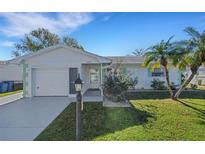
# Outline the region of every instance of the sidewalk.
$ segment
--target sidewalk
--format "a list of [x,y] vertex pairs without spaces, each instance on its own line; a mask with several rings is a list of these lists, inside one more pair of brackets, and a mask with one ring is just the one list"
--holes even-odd
[[23,96],[23,92],[18,92],[20,93],[10,95],[8,96],[0,97],[0,106],[5,104],[10,103],[17,100],[22,98]]

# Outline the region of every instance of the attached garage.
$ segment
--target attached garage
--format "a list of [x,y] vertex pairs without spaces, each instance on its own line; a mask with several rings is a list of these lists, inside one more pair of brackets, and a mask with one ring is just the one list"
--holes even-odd
[[68,96],[69,90],[69,74],[68,69],[61,69],[43,68],[35,68],[32,70],[33,74],[33,96]]
[[67,96],[70,94],[75,94],[74,81],[76,80],[78,72],[78,68],[55,68],[57,69],[51,68],[33,68],[32,72],[33,86],[33,96]]

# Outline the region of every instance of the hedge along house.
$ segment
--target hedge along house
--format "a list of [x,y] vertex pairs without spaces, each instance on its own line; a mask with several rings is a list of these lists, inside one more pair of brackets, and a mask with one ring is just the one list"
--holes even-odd
[[101,100],[103,94],[102,89],[102,76],[103,68],[111,63],[110,59],[96,55],[95,54],[68,47],[68,46],[60,44],[58,45],[46,48],[34,53],[23,56],[10,61],[11,63],[20,64],[23,70],[23,78],[24,88],[23,93],[24,97],[43,96],[64,96],[75,97],[75,90],[74,81],[76,80],[78,73],[79,73],[83,81],[83,87],[82,94],[92,96],[92,94],[99,96]]
[[[150,70],[144,67],[142,67],[143,61],[144,63],[144,58],[141,56],[117,56],[113,57],[107,57],[112,60],[112,67],[118,67],[121,71],[122,72],[128,75],[132,78],[134,79],[136,78],[138,82],[136,86],[135,85],[135,89],[151,89],[150,84],[151,86],[151,82],[155,79],[158,79],[165,82],[165,86],[166,86],[166,82],[165,73],[164,69],[160,68],[155,68],[154,70]],[[175,85],[179,86],[181,83],[181,71],[173,67],[170,67],[169,69],[170,81],[171,82]]]

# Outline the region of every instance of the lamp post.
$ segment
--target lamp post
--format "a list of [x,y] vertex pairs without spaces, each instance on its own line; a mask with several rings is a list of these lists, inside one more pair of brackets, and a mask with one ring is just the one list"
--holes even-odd
[[78,76],[75,82],[75,89],[77,93],[76,98],[76,141],[79,141],[80,139],[81,131],[80,133],[81,129],[81,108],[82,96],[81,92],[82,88],[82,79],[81,81],[80,76],[78,73]]

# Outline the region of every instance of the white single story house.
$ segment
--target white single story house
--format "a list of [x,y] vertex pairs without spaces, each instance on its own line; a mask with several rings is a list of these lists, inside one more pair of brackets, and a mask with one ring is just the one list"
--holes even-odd
[[[103,81],[103,77],[107,71],[108,66],[113,66],[119,63],[119,59],[121,59],[121,67],[125,73],[130,75],[132,77],[138,77],[138,83],[135,89],[150,89],[150,84],[153,79],[159,79],[165,81],[165,75],[163,69],[157,69],[153,72],[151,72],[146,68],[142,67],[143,59],[142,57],[127,56],[117,57],[104,57],[91,53],[72,48],[62,44],[46,48],[34,53],[22,56],[12,60],[8,61],[8,65],[13,65],[20,66],[19,74],[23,74],[22,77],[24,88],[23,93],[24,97],[43,96],[65,96],[74,97],[75,95],[74,81],[76,80],[78,72],[79,73],[84,83],[82,93],[87,94],[85,93],[92,94],[97,88],[99,96],[103,96],[102,85]],[[170,76],[170,80],[176,84],[181,84],[181,72],[171,67]]]
[[201,67],[199,70],[199,72],[197,76],[197,79],[200,80],[201,80],[201,84],[204,85],[205,85],[205,67]]

